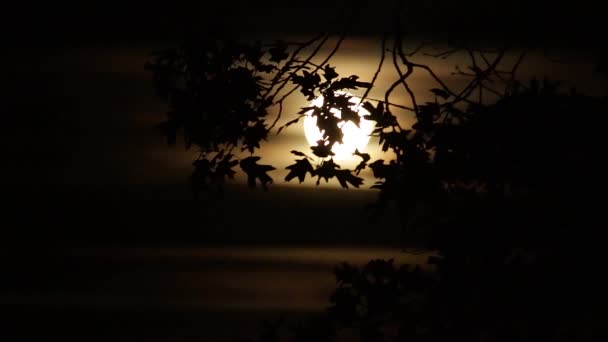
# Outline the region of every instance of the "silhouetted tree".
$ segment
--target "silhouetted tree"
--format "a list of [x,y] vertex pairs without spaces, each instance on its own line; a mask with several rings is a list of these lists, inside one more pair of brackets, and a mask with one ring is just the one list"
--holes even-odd
[[[180,48],[159,52],[148,68],[154,72],[159,95],[167,100],[171,109],[162,127],[171,144],[182,129],[187,149],[195,145],[199,153],[192,177],[193,191],[220,186],[235,174],[237,165],[247,174],[249,187],[260,183],[265,190],[272,181],[270,165],[259,164],[260,157],[255,155],[282,116],[284,100],[298,90],[308,101],[323,95],[323,105],[305,107],[290,121],[276,129],[279,133],[309,113],[316,117],[324,137],[310,148],[315,159],[300,151],[291,151],[300,158],[288,167],[287,181],[309,177],[336,179],[344,187],[362,185],[358,172],[369,166],[377,180],[378,201],[369,208],[377,216],[391,204],[397,207],[405,229],[424,235],[428,250],[437,252],[425,267],[394,264],[392,260],[374,260],[360,268],[345,264],[336,267],[337,285],[327,315],[296,328],[292,336],[295,341],[318,341],[339,339],[341,331],[356,330],[362,341],[432,341],[593,340],[603,319],[604,284],[598,275],[603,268],[603,252],[602,195],[598,187],[602,183],[603,121],[608,103],[603,99],[563,90],[558,82],[517,79],[516,72],[526,53],[509,64],[505,57],[509,49],[487,50],[461,44],[433,56],[439,59],[461,51],[469,54],[471,65],[456,72],[471,79],[461,90],[452,89],[428,66],[413,62],[416,52],[404,52],[401,35],[383,38],[378,70],[372,80],[362,82],[356,74],[341,78],[330,59],[345,37],[339,37],[329,57],[317,65],[311,59],[331,38],[324,34],[303,43],[279,42],[270,44],[207,40],[191,35]],[[332,158],[331,147],[343,139],[338,124],[344,120],[358,124],[359,116],[351,110],[346,90],[365,89],[361,104],[368,112],[383,151],[394,152],[394,160],[372,160],[368,154],[356,152],[362,161],[354,170],[342,169]],[[367,98],[387,56],[398,75],[381,100]],[[434,101],[420,103],[409,84],[413,74],[425,73],[435,80]],[[393,112],[395,107],[412,112],[417,120],[411,127],[402,127]],[[411,106],[392,102],[391,96],[396,87],[403,87],[410,97]],[[272,341],[279,339],[274,324],[259,340]],[[233,150],[248,151],[251,155],[237,161]],[[342,111],[340,120],[332,114],[332,108]],[[313,47],[313,53],[302,55],[306,47]],[[278,107],[278,116],[271,115],[272,107]]]

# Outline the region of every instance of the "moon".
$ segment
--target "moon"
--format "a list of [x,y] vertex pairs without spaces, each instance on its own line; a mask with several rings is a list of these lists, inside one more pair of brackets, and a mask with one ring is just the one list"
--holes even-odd
[[[355,150],[364,151],[370,139],[370,135],[374,128],[374,122],[363,118],[370,113],[359,105],[360,98],[347,93],[346,95],[353,97],[348,101],[352,103],[351,109],[358,113],[361,118],[360,123],[358,128],[352,121],[341,121],[338,125],[341,129],[343,133],[343,143],[335,143],[332,149],[334,154],[333,158],[337,160],[350,160]],[[322,140],[323,135],[317,124],[317,118],[311,115],[313,110],[306,113],[304,120],[304,132],[307,140],[310,146],[316,146],[318,140]],[[311,104],[318,107],[322,106],[324,97],[320,96],[313,100]],[[337,118],[341,118],[340,111],[332,107],[331,111]]]

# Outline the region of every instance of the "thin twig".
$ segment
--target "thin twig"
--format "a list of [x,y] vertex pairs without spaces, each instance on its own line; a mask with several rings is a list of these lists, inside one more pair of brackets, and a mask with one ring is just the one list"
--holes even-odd
[[[283,101],[281,101],[277,104],[279,105],[279,110],[277,115],[271,126],[268,129],[269,132],[276,124],[279,120],[282,114],[283,108]],[[277,133],[278,135],[278,132]]]
[[377,69],[370,83],[371,83],[370,87],[368,88],[367,89],[361,98],[358,105],[362,105],[360,104],[366,99],[374,85],[382,68],[385,57],[386,41],[386,35],[383,35],[381,46],[381,55],[379,64]]
[[444,59],[461,50],[460,48],[455,48],[445,51],[441,51],[437,53],[426,53],[426,51],[423,55],[431,57],[440,58]]
[[[408,53],[405,53],[406,56],[411,57],[412,57],[418,53],[425,45],[424,41],[423,43],[422,41],[415,49]],[[401,46],[401,42],[399,45]]]
[[[327,41],[331,35],[325,35],[321,41],[316,47],[306,60],[306,62],[310,61],[318,52],[321,48]],[[268,97],[272,99],[285,87],[291,77],[289,77],[276,89],[272,95],[268,96],[268,93],[262,97]],[[292,75],[303,69],[303,65],[301,65],[294,70],[289,73]],[[296,50],[292,56],[292,61],[295,59],[296,55],[302,49]],[[285,71],[288,64],[287,64],[283,68]],[[283,70],[278,74],[282,76]]]
[[[396,40],[397,45],[396,48],[403,57],[401,59],[408,63],[403,63],[406,65],[407,69],[406,73],[403,75],[403,79],[401,83],[403,84],[406,91],[409,95],[411,99],[415,114],[418,114],[418,107],[414,92],[412,90],[407,82],[407,78],[412,74],[414,69],[409,62],[405,57],[402,50],[401,39],[397,42]],[[397,62],[396,54],[394,52],[393,57],[393,61],[399,73],[401,73],[400,69]]]
[[[393,63],[399,75],[399,79],[398,79],[392,84],[391,85],[385,93],[385,100],[388,109],[388,107],[390,103],[389,99],[390,95],[398,85],[402,83],[411,73],[413,69],[408,69],[408,70],[405,75],[400,69],[397,63],[396,62],[396,51],[393,47],[392,54],[393,52]],[[414,108],[414,112],[417,113],[417,107],[415,104],[415,99],[413,102]],[[410,94],[411,96],[414,94]],[[406,90],[407,92],[407,87]]]

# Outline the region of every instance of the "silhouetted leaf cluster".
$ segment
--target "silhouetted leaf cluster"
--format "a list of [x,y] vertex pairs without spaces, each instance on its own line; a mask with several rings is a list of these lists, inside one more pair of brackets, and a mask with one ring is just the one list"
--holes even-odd
[[[603,264],[602,242],[605,236],[601,223],[602,209],[589,193],[603,194],[603,190],[593,190],[603,176],[598,158],[603,152],[603,126],[591,124],[602,122],[608,107],[606,100],[582,95],[576,92],[562,93],[557,82],[532,80],[528,83],[515,83],[494,103],[459,103],[448,94],[436,91],[437,101],[418,106],[417,121],[411,129],[402,129],[382,105],[366,104],[370,119],[375,119],[382,149],[395,152],[396,158],[387,162],[381,159],[371,162],[364,155],[361,166],[369,167],[378,181],[373,187],[380,190],[379,199],[373,208],[382,211],[391,203],[396,203],[405,225],[422,233],[428,249],[438,253],[427,260],[431,271],[408,267],[399,268],[390,261],[374,260],[361,269],[344,263],[334,271],[339,285],[330,298],[329,318],[337,329],[355,329],[363,341],[409,340],[444,341],[448,339],[469,340],[516,340],[530,338],[541,340],[572,337],[575,341],[597,327],[591,320],[574,318],[571,312],[583,312],[590,317],[599,313],[606,297],[596,270]],[[318,177],[336,168],[329,162]],[[565,330],[557,328],[564,322],[568,322]]]
[[356,155],[362,157],[363,161],[356,167],[354,171],[342,169],[330,158],[335,155],[332,150],[335,143],[343,143],[343,133],[340,125],[349,121],[359,126],[361,118],[355,107],[357,103],[345,91],[372,87],[371,83],[359,81],[356,75],[340,78],[334,67],[327,65],[322,69],[324,82],[318,72],[303,71],[302,75],[292,75],[292,82],[299,86],[301,92],[309,101],[321,96],[324,102],[319,106],[314,105],[301,108],[297,118],[282,126],[280,130],[297,122],[301,116],[308,115],[316,118],[317,125],[322,133],[322,139],[317,141],[317,145],[311,146],[311,150],[316,157],[321,158],[321,162],[315,167],[307,160],[297,160],[295,164],[288,166],[290,172],[285,179],[289,181],[296,177],[303,183],[307,172],[313,177],[317,176],[317,186],[322,178],[328,180],[335,177],[343,188],[348,188],[348,184],[358,188],[362,183],[362,179],[354,175],[353,172],[358,175],[365,167],[370,158],[368,154],[361,154],[357,151]]
[[[269,93],[273,86],[268,77],[279,75],[292,68],[285,60],[289,57],[288,45],[281,41],[263,47],[261,43],[248,44],[227,40],[207,40],[195,35],[189,35],[181,46],[153,54],[153,60],[146,64],[146,68],[153,72],[158,94],[167,101],[170,108],[167,114],[167,120],[159,125],[170,144],[175,144],[178,134],[183,134],[186,149],[196,146],[200,153],[199,159],[194,163],[195,169],[192,180],[201,183],[192,187],[199,190],[206,188],[208,182],[223,179],[216,169],[214,155],[226,156],[235,147],[253,154],[267,138],[271,127],[267,122],[270,108],[274,105],[273,95]],[[254,174],[253,178],[259,178],[264,188],[270,181],[252,166],[250,160],[240,162],[248,170]],[[249,182],[250,186],[256,182]]]
[[[356,110],[351,96],[347,95],[344,91],[371,87],[371,83],[358,81],[358,76],[352,75],[348,77],[338,78],[339,74],[335,70],[335,68],[327,65],[323,68],[325,82],[322,82],[321,76],[316,72],[311,73],[305,70],[302,75],[292,75],[292,82],[300,87],[300,91],[306,96],[309,101],[313,100],[321,96],[323,98],[323,102],[321,106],[310,106],[302,108],[298,115],[310,115],[316,118],[317,125],[322,133],[322,140],[318,141],[316,146],[311,147],[314,154],[320,158],[325,158],[335,155],[331,151],[335,143],[343,143],[343,134],[340,123],[350,121],[359,127],[360,117]],[[294,121],[287,124],[290,124],[298,121]],[[334,113],[339,113],[339,117]]]
[[305,156],[305,158],[297,160],[295,164],[291,165],[285,168],[291,171],[289,173],[285,178],[286,182],[296,177],[299,179],[300,183],[304,181],[307,173],[310,173],[311,178],[317,176],[317,186],[320,182],[321,178],[325,179],[326,182],[335,177],[343,188],[348,188],[349,184],[357,188],[363,183],[363,179],[354,175],[351,170],[342,169],[331,159],[322,161],[318,166],[314,167],[309,160],[311,158],[298,151],[292,151],[293,154]]
[[311,73],[305,70],[304,70],[302,75],[296,75],[292,76],[292,80],[295,84],[299,85],[302,93],[306,96],[308,101],[312,101],[317,97],[315,94],[315,89],[319,87],[321,81],[321,77],[316,73]]
[[[262,88],[261,77],[257,75],[256,66],[260,65],[257,59],[262,53],[261,48],[246,47],[233,42],[224,42],[206,41],[191,37],[181,47],[157,54],[153,63],[147,65],[148,69],[154,71],[161,96],[167,100],[171,109],[162,127],[172,143],[182,128],[187,149],[194,143],[204,151],[216,151],[224,144],[238,145],[242,132],[262,124],[269,104],[260,94]],[[247,62],[254,65],[247,68]]]

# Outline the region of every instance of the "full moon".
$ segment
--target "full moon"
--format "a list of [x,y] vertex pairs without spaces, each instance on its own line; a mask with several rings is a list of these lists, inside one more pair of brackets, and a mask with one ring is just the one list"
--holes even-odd
[[[363,116],[370,115],[368,111],[358,105],[360,98],[347,94],[346,95],[353,97],[348,101],[352,103],[351,109],[359,114],[361,118],[359,127],[352,122],[341,121],[338,125],[341,129],[343,133],[343,143],[335,143],[331,151],[336,155],[332,157],[337,160],[344,160],[351,159],[353,153],[358,149],[360,153],[364,151],[368,143],[372,132],[374,128],[374,122],[364,119]],[[312,110],[306,114],[304,121],[304,132],[309,145],[316,146],[318,140],[322,140],[323,135],[317,124],[317,118],[311,115]],[[323,97],[319,97],[312,101],[313,106],[321,107],[323,103]],[[341,118],[340,110],[332,108],[331,111],[337,118]]]

